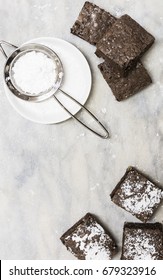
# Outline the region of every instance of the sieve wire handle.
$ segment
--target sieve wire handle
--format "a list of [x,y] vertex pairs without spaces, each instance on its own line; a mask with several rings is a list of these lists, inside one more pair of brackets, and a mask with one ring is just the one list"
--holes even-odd
[[96,122],[102,129],[105,133],[106,134],[102,134],[96,131],[84,123],[71,113],[62,103],[54,94],[53,96],[57,101],[71,117],[77,121],[86,128],[98,136],[104,139],[110,138],[109,137],[109,133],[107,129],[105,127],[93,113],[78,101],[74,98],[68,94],[64,91],[60,89],[57,89],[61,92],[66,96],[72,100],[76,103],[83,109],[87,111],[87,112]]
[[0,50],[3,54],[6,59],[8,58],[8,56],[3,46],[4,45],[11,47],[15,49],[19,48],[18,47],[6,41],[2,40],[0,40]]

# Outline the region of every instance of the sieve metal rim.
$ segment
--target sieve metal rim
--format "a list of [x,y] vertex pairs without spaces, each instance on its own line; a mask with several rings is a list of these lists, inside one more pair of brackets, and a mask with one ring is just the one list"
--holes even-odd
[[[19,98],[22,99],[26,101],[39,102],[47,99],[54,95],[58,89],[61,85],[63,78],[64,73],[63,68],[62,62],[58,56],[53,50],[48,47],[41,44],[33,43],[28,43],[30,44],[25,44],[22,46],[16,49],[7,59],[4,69],[4,79],[7,86],[12,93]],[[22,91],[15,83],[11,73],[13,64],[14,64],[17,59],[21,56],[32,51],[37,51],[45,54],[54,61],[57,66],[57,77],[55,82],[51,89],[45,92],[41,93],[37,95],[32,95]]]

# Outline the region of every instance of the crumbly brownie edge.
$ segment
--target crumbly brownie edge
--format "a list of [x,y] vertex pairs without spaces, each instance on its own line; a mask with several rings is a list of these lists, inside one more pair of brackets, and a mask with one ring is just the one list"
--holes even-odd
[[64,245],[66,245],[65,242],[65,238],[73,233],[73,232],[80,224],[84,223],[91,218],[96,222],[103,228],[105,233],[109,236],[112,242],[110,244],[111,256],[114,256],[117,252],[118,251],[118,247],[115,240],[109,230],[106,229],[96,216],[90,213],[88,213],[83,217],[71,227],[60,237],[60,239]]
[[77,222],[64,233],[60,238],[60,240],[61,240],[63,244],[65,244],[64,239],[65,241],[65,238],[71,234],[78,226],[86,221],[90,218],[91,218],[95,219],[94,215],[90,214],[92,213],[88,213],[84,216]]
[[96,216],[88,212],[88,213],[84,216],[71,227],[60,237],[60,239],[64,244],[64,239],[71,234],[74,230],[75,229],[81,224],[84,223],[91,218],[101,226],[104,230],[107,235],[112,239],[115,244],[115,247],[117,247],[115,240],[109,230],[108,231],[105,227],[99,220]]
[[[118,102],[123,101],[124,101],[129,98],[143,90],[145,88],[149,86],[152,82],[152,80],[148,73],[146,69],[141,62],[142,61],[138,61],[136,67],[131,70],[131,74],[129,71],[126,76],[120,74],[122,73],[116,68],[115,67],[113,63],[109,63],[105,61],[98,65],[98,67],[103,77],[106,82],[110,88],[115,98]],[[134,85],[125,92],[125,96],[123,90],[121,93],[121,86],[120,88],[114,89],[113,86],[117,81],[118,84],[118,78],[120,83],[120,84],[125,83],[125,79],[127,79],[127,85],[129,82],[129,87],[130,85],[130,81],[132,82],[134,77],[132,71],[135,73],[135,78],[138,82],[141,81],[140,86],[139,88],[134,86]],[[139,73],[142,72],[142,76],[144,77],[144,84],[142,80],[137,77],[137,69],[138,71],[138,75],[140,75]]]
[[102,58],[103,58],[105,63],[112,64],[114,67],[116,72],[117,70],[120,73],[121,77],[126,77],[130,72],[131,71],[134,69],[134,66],[135,68],[140,59],[138,58],[137,60],[133,61],[131,66],[129,66],[126,68],[125,69],[121,67],[116,63],[105,55],[98,49],[96,49],[95,54],[97,57]]
[[147,175],[143,172],[138,169],[138,168],[131,166],[132,167],[128,167],[127,170],[128,171],[134,171],[135,170],[137,172],[147,180],[151,182],[151,183],[155,185],[155,187],[156,187],[162,190],[163,192],[163,187],[161,185],[148,175]]
[[[79,17],[82,16],[83,12],[86,8],[87,4],[88,5],[92,6],[93,9],[97,8],[100,9],[101,13],[108,13],[108,14],[110,17],[110,22],[112,18],[113,23],[115,20],[116,22],[116,17],[111,14],[107,11],[95,4],[88,1],[86,1],[80,11],[76,20],[73,25],[70,29],[70,33],[71,33],[76,36],[95,46],[96,46],[97,42],[92,42],[90,39],[90,37],[88,40],[81,35],[80,32],[77,32],[76,27],[78,25],[80,25],[79,21]],[[103,36],[106,31],[107,27],[106,27],[105,31],[101,37]]]
[[135,168],[131,166],[132,167],[129,167],[127,168],[125,173],[120,180],[113,190],[110,195],[111,199],[111,201],[113,197],[116,192],[119,188],[119,187],[125,179],[128,173],[131,171],[135,170]]
[[132,166],[131,166],[127,168],[125,173],[116,186],[113,190],[110,195],[111,199],[111,201],[113,197],[116,192],[119,188],[119,187],[125,179],[127,175],[130,171],[135,171],[137,172],[147,180],[151,182],[153,184],[158,188],[162,190],[163,192],[163,189],[160,184],[156,182],[147,175],[140,171],[136,168]]
[[147,31],[145,27],[144,27],[139,23],[127,14],[125,14],[121,16],[121,20],[122,18],[126,24],[130,25],[131,24],[131,20],[135,26],[137,26],[138,29],[142,29],[143,32],[147,32],[146,33],[150,38],[151,36],[151,42],[150,46],[155,42],[155,38],[152,34]]
[[106,56],[98,49],[96,49],[95,54],[97,57],[102,58],[103,58],[106,63],[111,64],[114,66],[116,72],[117,71],[118,71],[122,77],[126,77],[129,72],[136,64],[136,62],[130,70],[130,68],[124,69],[122,68],[116,63],[112,60]]
[[136,229],[154,229],[152,230],[159,229],[163,234],[163,229],[162,224],[158,222],[154,223],[139,223],[125,222],[124,225],[124,231],[126,227],[127,228],[131,229],[129,228],[133,229],[131,228]]

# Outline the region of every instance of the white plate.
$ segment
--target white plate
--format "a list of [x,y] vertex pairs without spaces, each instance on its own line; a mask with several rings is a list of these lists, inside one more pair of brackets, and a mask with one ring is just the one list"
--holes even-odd
[[[49,47],[57,53],[61,60],[63,65],[64,71],[64,75],[63,82],[61,88],[72,96],[84,105],[89,95],[91,89],[91,85],[92,81],[90,68],[87,61],[82,53],[74,46],[68,42],[57,38],[52,38],[45,37],[33,39],[25,43],[37,43],[42,44]],[[27,119],[39,123],[47,124],[58,123],[64,121],[70,118],[70,115],[58,104],[56,100],[52,97],[45,101],[34,103],[36,102],[32,102],[24,101],[15,96],[8,88],[4,81],[5,90],[7,97],[11,104],[15,109],[18,113]],[[57,96],[64,105],[66,107],[70,110],[72,114],[76,114],[81,108],[75,103],[66,97],[60,92],[58,90]]]

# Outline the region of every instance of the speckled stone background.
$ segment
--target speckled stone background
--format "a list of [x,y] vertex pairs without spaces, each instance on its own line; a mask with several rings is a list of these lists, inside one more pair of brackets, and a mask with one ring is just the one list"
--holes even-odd
[[[70,34],[70,28],[76,19],[85,0],[72,1],[68,0],[22,0],[4,1],[0,0],[0,39],[6,40],[19,45],[33,38],[46,36],[62,38],[72,43],[80,49],[87,58],[91,68],[93,77],[93,86],[87,106],[101,118],[109,129],[111,136],[110,140],[102,140],[84,129],[72,120],[56,125],[46,125],[36,124],[23,118],[12,108],[7,99],[4,91],[2,77],[0,81],[0,94],[1,98],[0,107],[0,211],[0,259],[75,259],[63,246],[59,239],[62,234],[88,211],[95,214],[113,234],[120,249],[122,236],[123,221],[138,221],[134,217],[116,206],[110,200],[109,194],[122,176],[129,165],[135,166],[163,185],[163,31],[163,0],[108,0],[97,0],[92,2],[109,11],[114,15],[118,17],[125,13],[129,14],[155,36],[156,40],[155,44],[143,58],[143,62],[153,79],[153,84],[142,92],[123,102],[118,103],[113,96],[109,88],[99,72],[97,65],[100,60],[94,55],[95,48],[84,41]],[[163,221],[163,207],[162,205],[154,216],[152,221]],[[3,74],[4,58],[0,53],[0,78]],[[119,258],[119,254],[115,258]]]

